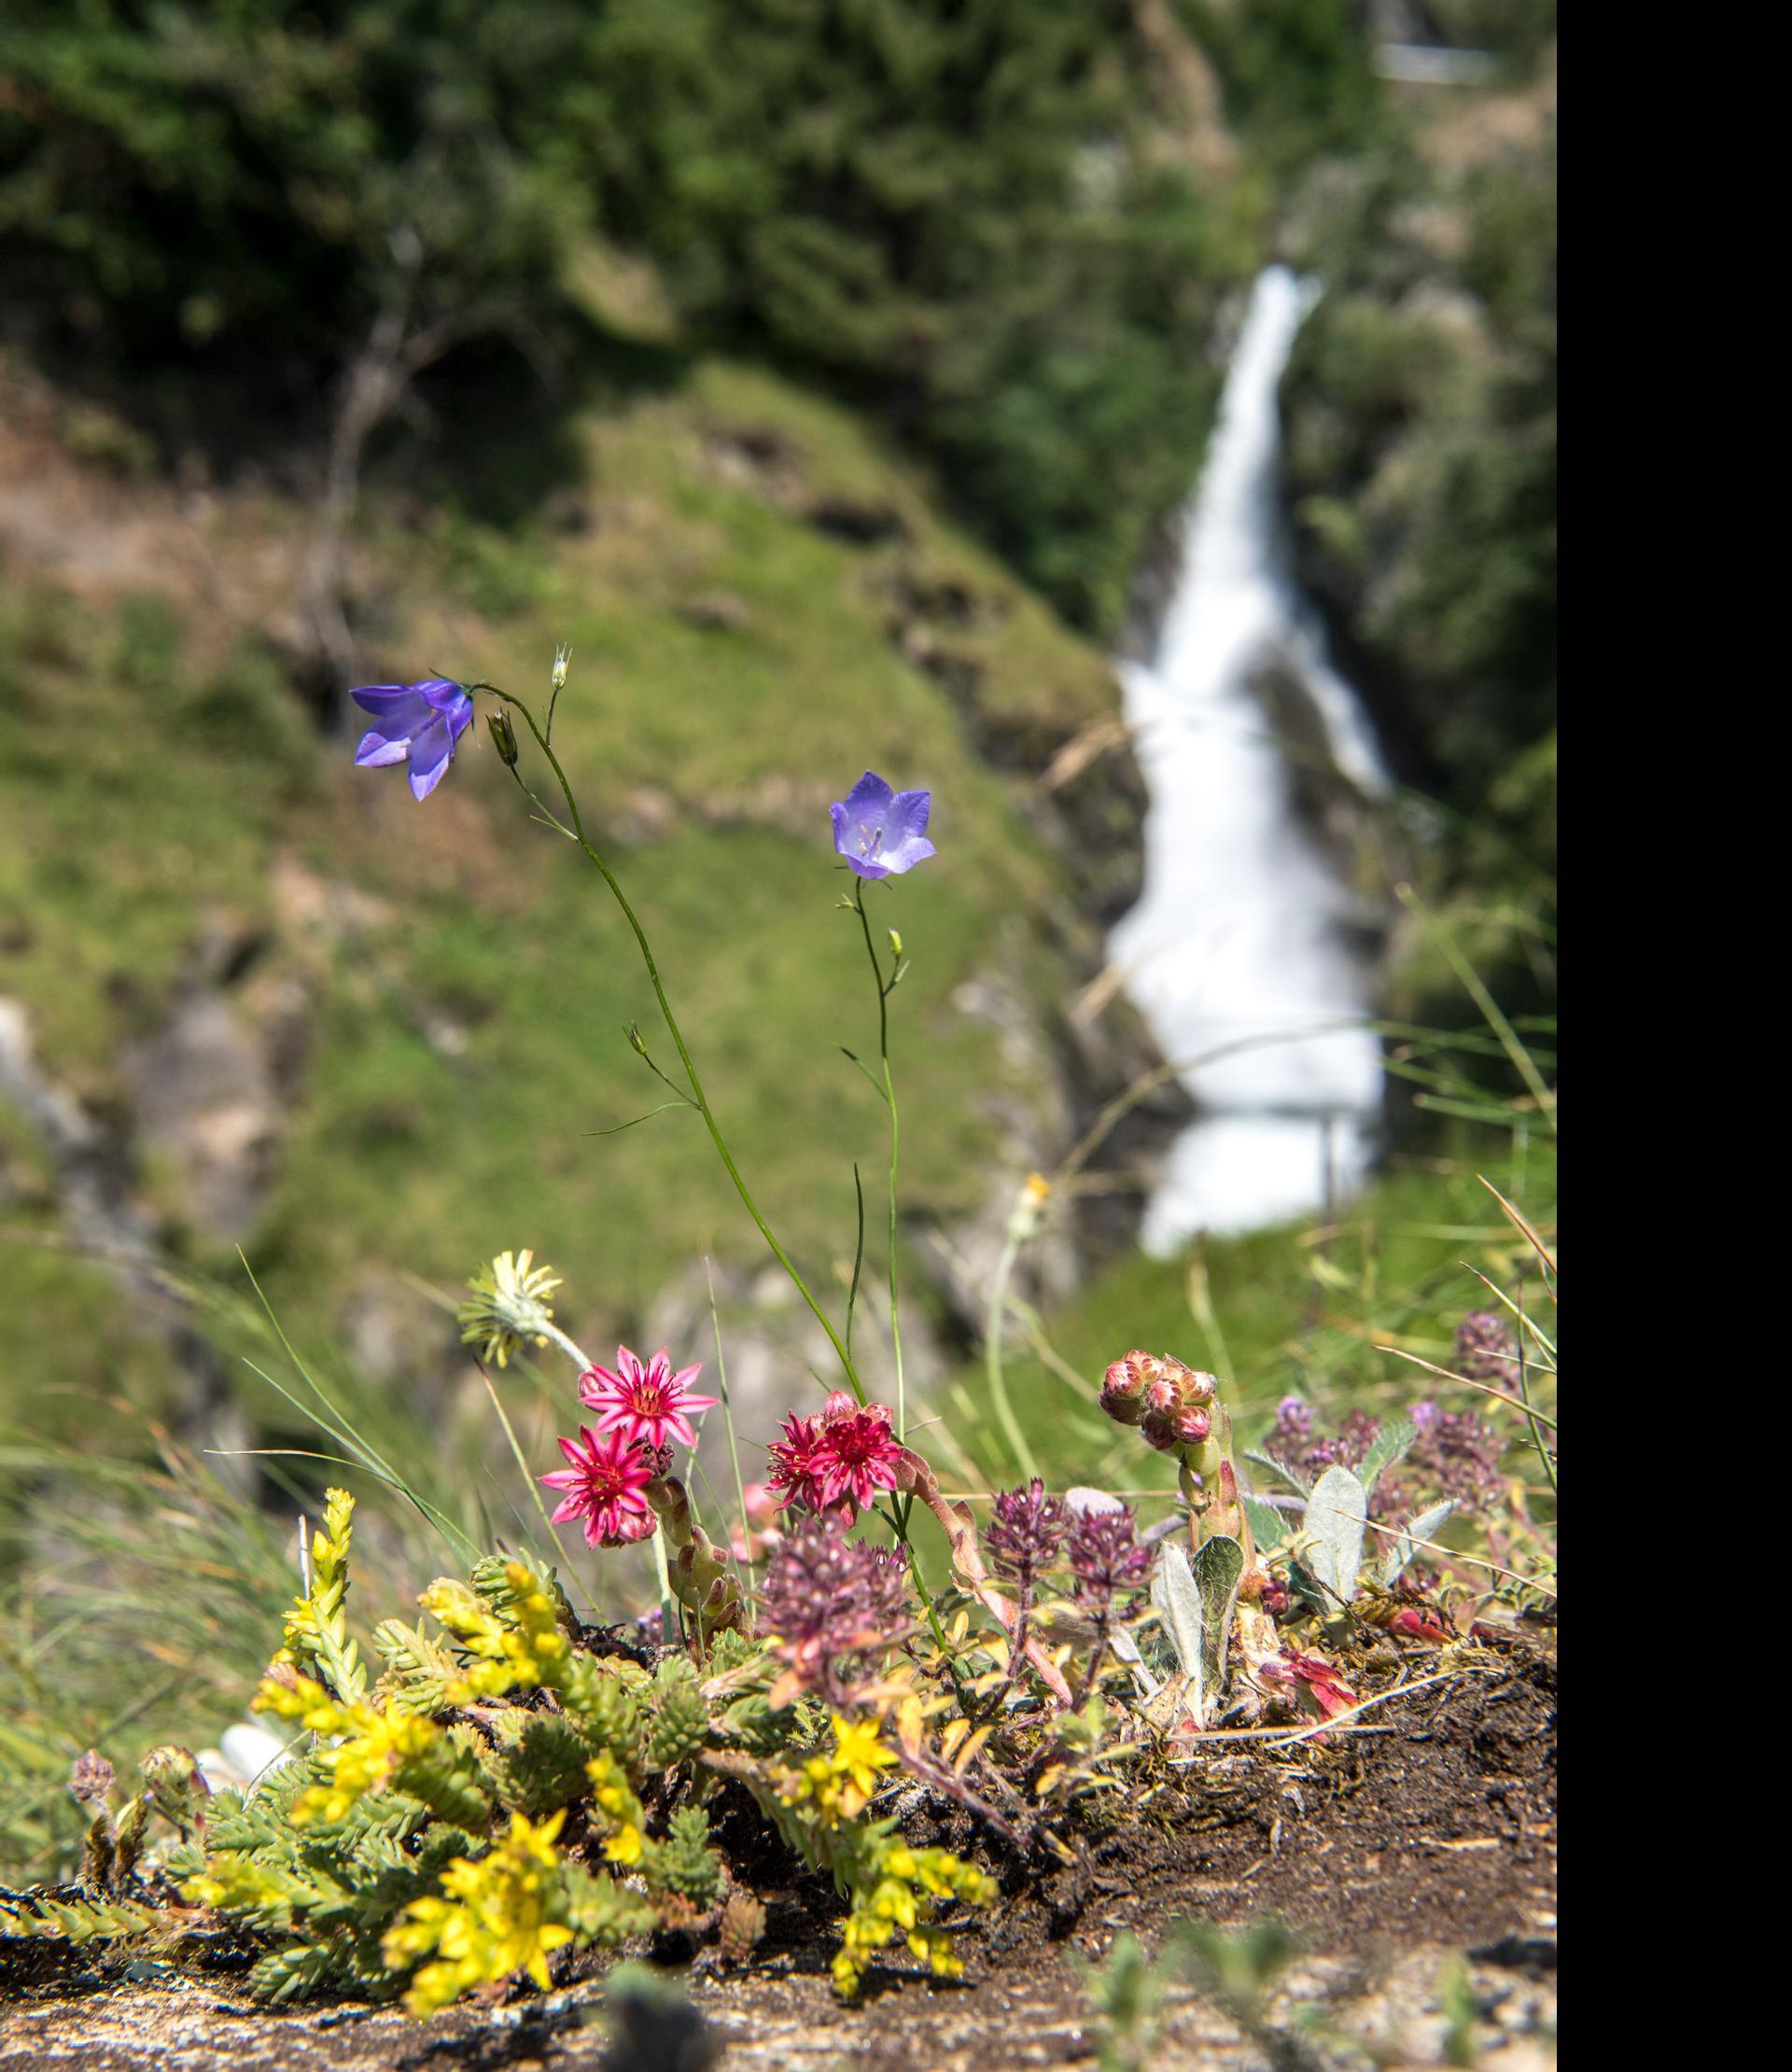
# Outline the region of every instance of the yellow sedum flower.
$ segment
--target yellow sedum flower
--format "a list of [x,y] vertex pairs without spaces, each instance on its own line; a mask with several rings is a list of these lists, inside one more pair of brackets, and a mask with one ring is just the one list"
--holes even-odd
[[461,1706],[478,1699],[503,1696],[514,1688],[560,1687],[570,1660],[570,1644],[558,1627],[555,1607],[520,1562],[507,1563],[506,1577],[514,1592],[508,1623],[463,1582],[441,1579],[423,1594],[421,1603],[453,1634],[461,1652],[476,1659],[448,1689],[449,1701]]
[[548,1266],[534,1267],[532,1251],[525,1249],[514,1254],[505,1252],[482,1267],[469,1282],[469,1295],[456,1309],[463,1343],[478,1347],[482,1357],[502,1368],[525,1344],[539,1347],[548,1343],[553,1310],[546,1299],[562,1282]]
[[610,1829],[604,1848],[607,1860],[619,1865],[631,1866],[640,1863],[645,1854],[645,1812],[620,1764],[608,1750],[591,1760],[586,1767],[593,1788],[593,1804],[602,1825]]
[[[878,1789],[878,1771],[897,1763],[897,1755],[881,1741],[877,1722],[848,1723],[837,1713],[830,1720],[837,1745],[831,1764],[835,1774],[847,1783],[861,1807]],[[847,1806],[848,1813],[858,1811],[858,1806]]]
[[439,1737],[432,1721],[389,1701],[381,1712],[360,1703],[343,1710],[349,1735],[336,1745],[318,1752],[315,1759],[330,1770],[331,1783],[309,1786],[293,1803],[288,1817],[293,1827],[301,1828],[319,1821],[330,1824],[344,1819],[359,1798],[382,1786],[407,1762],[427,1754]]
[[343,1820],[360,1797],[385,1785],[406,1762],[426,1755],[438,1741],[439,1731],[430,1719],[390,1699],[379,1709],[360,1700],[345,1702],[331,1698],[320,1684],[277,1659],[257,1692],[251,1708],[293,1722],[312,1733],[333,1738],[335,1744],[316,1751],[315,1759],[330,1771],[330,1784],[308,1786],[293,1803],[288,1818],[295,1828]]
[[566,1816],[564,1808],[538,1826],[520,1813],[512,1814],[510,1832],[483,1858],[456,1858],[441,1876],[441,1894],[414,1901],[384,1939],[383,1955],[396,1968],[433,1955],[414,1975],[404,2003],[413,2014],[426,2015],[450,2004],[464,1993],[523,1972],[544,1991],[550,1986],[547,1956],[573,1939],[573,1930],[564,1918],[565,1902],[554,1845]]
[[873,1840],[866,1876],[854,1884],[854,1905],[843,1927],[843,1941],[832,1966],[835,1988],[845,1999],[854,1996],[873,1954],[900,1938],[915,1956],[924,1959],[937,1977],[958,1977],[963,1970],[962,1961],[953,1952],[947,1931],[930,1921],[936,1901],[952,1899],[981,1906],[995,1898],[998,1889],[992,1878],[941,1848],[912,1849],[896,1838],[886,1836]]
[[880,1771],[898,1763],[897,1754],[882,1742],[877,1721],[850,1723],[837,1713],[830,1716],[836,1747],[831,1755],[810,1757],[796,1771],[788,1773],[782,1795],[792,1803],[813,1803],[832,1826],[857,1815],[877,1790]]

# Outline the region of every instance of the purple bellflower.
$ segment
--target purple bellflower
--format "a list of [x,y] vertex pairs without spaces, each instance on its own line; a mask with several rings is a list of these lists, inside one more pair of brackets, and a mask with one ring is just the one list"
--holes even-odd
[[383,685],[353,690],[351,696],[376,722],[362,736],[354,758],[358,767],[380,767],[408,762],[410,788],[418,802],[428,796],[448,768],[460,737],[473,719],[473,697],[456,682],[432,678],[411,685]]
[[896,792],[879,775],[866,770],[843,802],[835,802],[831,808],[835,849],[860,877],[875,879],[902,874],[936,853],[935,845],[925,836],[931,810],[931,792],[921,790]]

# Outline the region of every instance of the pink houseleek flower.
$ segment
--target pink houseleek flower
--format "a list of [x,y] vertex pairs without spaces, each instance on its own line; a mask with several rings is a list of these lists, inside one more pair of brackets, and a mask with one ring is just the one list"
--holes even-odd
[[848,1523],[882,1491],[895,1490],[904,1463],[904,1449],[891,1432],[892,1413],[886,1406],[859,1407],[846,1392],[833,1392],[817,1417],[793,1414],[785,1420],[785,1439],[771,1443],[769,1485],[783,1491],[784,1506],[811,1511],[836,1511]]
[[557,1442],[568,1466],[541,1475],[539,1481],[566,1493],[553,1515],[554,1524],[582,1519],[588,1547],[620,1547],[647,1537],[654,1530],[655,1515],[644,1492],[661,1471],[662,1463],[655,1453],[617,1434],[602,1437],[581,1423],[578,1439],[561,1438]]
[[823,1413],[822,1477],[825,1505],[843,1509],[849,1522],[859,1509],[871,1505],[877,1492],[896,1489],[904,1452],[891,1432],[892,1413],[886,1406],[854,1407],[844,1393],[836,1393]]
[[597,1431],[620,1433],[626,1438],[656,1449],[676,1440],[687,1447],[695,1447],[698,1438],[692,1418],[718,1403],[720,1399],[693,1393],[690,1385],[701,1372],[701,1362],[674,1372],[665,1347],[644,1365],[627,1346],[618,1346],[616,1372],[595,1365],[580,1379],[581,1401],[598,1413]]
[[768,1443],[770,1463],[766,1487],[779,1495],[780,1506],[805,1512],[819,1511],[823,1506],[823,1444],[819,1416],[791,1412],[783,1421],[784,1439]]

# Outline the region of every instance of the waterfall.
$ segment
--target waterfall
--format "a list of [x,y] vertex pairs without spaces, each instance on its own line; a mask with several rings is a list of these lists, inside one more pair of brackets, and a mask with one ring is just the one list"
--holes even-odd
[[1296,676],[1321,720],[1336,767],[1366,792],[1386,787],[1374,742],[1353,692],[1329,665],[1318,623],[1295,587],[1277,492],[1280,431],[1277,390],[1309,291],[1280,265],[1258,277],[1236,349],[1204,474],[1183,523],[1181,567],[1152,663],[1122,665],[1126,712],[1149,791],[1142,897],[1112,935],[1109,958],[1200,1111],[1172,1150],[1162,1184],[1147,1208],[1141,1241],[1160,1253],[1196,1231],[1245,1229],[1319,1209],[1358,1182],[1371,1158],[1383,1077],[1378,1038],[1361,1023],[1374,1012],[1370,976],[1346,932],[1353,903],[1336,865],[1296,809],[1286,759],[1251,684],[1271,660]]

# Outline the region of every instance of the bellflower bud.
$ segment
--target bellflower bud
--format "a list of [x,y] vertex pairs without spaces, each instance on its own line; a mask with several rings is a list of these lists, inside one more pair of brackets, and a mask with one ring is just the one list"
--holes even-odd
[[519,748],[513,725],[508,711],[501,709],[487,713],[488,730],[495,748],[506,768],[515,768],[519,759]]

